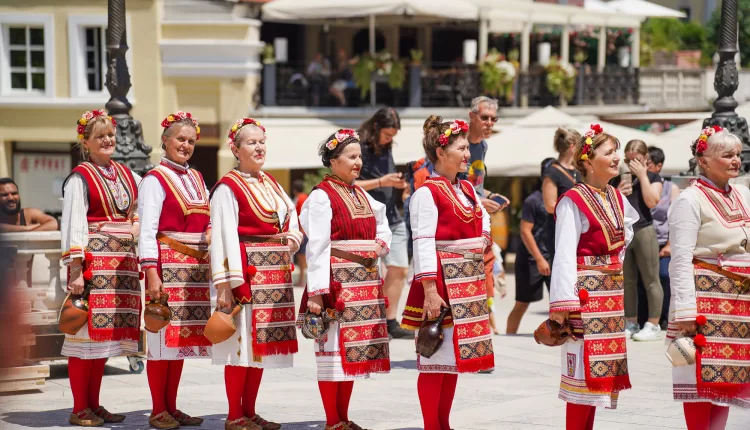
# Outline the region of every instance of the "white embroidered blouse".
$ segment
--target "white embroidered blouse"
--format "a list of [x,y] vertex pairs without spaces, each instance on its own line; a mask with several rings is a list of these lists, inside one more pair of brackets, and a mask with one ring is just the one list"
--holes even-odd
[[[212,279],[214,285],[228,282],[232,288],[238,287],[244,283],[243,270],[243,257],[240,252],[238,227],[239,223],[239,206],[234,193],[230,187],[224,184],[219,184],[215,189],[211,197],[210,208],[210,215],[212,230],[211,244],[209,248],[210,252]],[[270,178],[261,182],[249,174],[238,172],[250,187],[258,192],[253,193],[262,201],[258,202],[267,207],[276,207],[279,223],[283,225],[288,215],[289,219],[289,230],[285,237],[291,240],[293,253],[297,250],[302,240],[302,234],[299,230],[298,216],[294,205],[283,189],[279,188],[282,195],[277,194],[274,188],[268,184]]]
[[[70,264],[74,258],[84,258],[84,250],[88,243],[88,229],[87,214],[89,206],[86,182],[82,176],[74,173],[68,178],[63,190],[64,197],[61,224],[61,243],[63,251],[63,264]],[[124,207],[129,203],[126,199],[125,187],[117,177],[117,181],[106,180],[118,207]],[[112,165],[105,167],[96,166],[103,171],[106,176],[114,177],[116,173]],[[142,177],[131,171],[136,185],[140,184]],[[137,214],[133,220],[137,222]],[[138,205],[135,200],[132,205]],[[135,209],[131,213],[136,214]]]
[[[162,211],[162,206],[166,196],[166,192],[156,176],[148,175],[139,184],[138,209],[140,222],[139,253],[142,268],[156,267],[159,255],[156,236]],[[163,157],[160,165],[154,168],[168,175],[178,190],[190,203],[199,204],[207,201],[208,191],[204,183],[198,184],[188,172],[189,166],[181,166]],[[203,187],[203,193],[199,192],[198,187]]]
[[[308,267],[307,278],[308,283],[307,287],[308,295],[313,296],[329,293],[330,281],[331,224],[332,216],[332,209],[331,202],[326,192],[316,188],[304,202],[300,216],[300,222],[308,240],[306,251],[306,258]],[[376,242],[381,245],[381,257],[388,253],[392,235],[389,227],[385,205],[373,199],[369,194],[365,193],[376,219]]]
[[[438,210],[429,187],[420,187],[412,196],[410,202],[410,220],[413,238],[414,254],[413,260],[415,279],[419,280],[434,279],[437,275],[437,256],[435,238],[438,222]],[[490,225],[489,216],[475,190],[471,187],[474,192],[474,197],[482,211],[482,235],[489,244],[490,238]],[[472,204],[462,190],[459,181],[452,185],[455,193],[463,204],[468,206]],[[430,177],[436,177],[440,175],[433,172]]]
[[[555,253],[552,267],[550,285],[550,311],[577,310],[580,306],[580,300],[576,292],[577,276],[577,253],[580,236],[589,230],[590,226],[589,222],[585,215],[569,197],[563,196],[556,207],[555,240]],[[623,196],[623,211],[625,244],[620,253],[620,261],[624,260],[625,250],[634,236],[633,225],[639,218],[639,214]],[[600,204],[609,205],[599,194],[594,193]]]

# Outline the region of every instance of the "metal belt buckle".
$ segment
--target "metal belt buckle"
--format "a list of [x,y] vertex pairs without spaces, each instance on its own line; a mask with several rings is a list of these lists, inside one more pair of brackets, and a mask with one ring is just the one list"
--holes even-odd
[[466,259],[476,261],[483,260],[485,256],[481,253],[474,253],[468,252],[463,254],[463,257]]
[[746,278],[739,282],[738,281],[738,285],[742,294],[746,294],[750,288],[750,278]]
[[374,271],[376,268],[376,260],[370,257],[366,257],[361,260],[361,264],[370,272]]

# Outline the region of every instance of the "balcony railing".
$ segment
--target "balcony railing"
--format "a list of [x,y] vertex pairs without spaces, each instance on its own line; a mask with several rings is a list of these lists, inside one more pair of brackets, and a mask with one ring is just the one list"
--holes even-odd
[[[376,104],[417,107],[468,107],[473,98],[482,94],[480,70],[475,65],[433,63],[431,67],[413,66],[408,70],[403,89],[395,90],[388,87],[385,77],[375,76],[376,92]],[[354,107],[370,104],[370,97],[360,97],[360,91],[350,82],[342,81],[332,75],[320,75],[314,78],[305,75],[305,67],[301,65],[274,64],[264,66],[263,101],[264,106],[342,106],[331,88],[343,89],[347,106]],[[639,104],[639,70],[609,68],[600,73],[582,68],[577,77],[575,94],[569,105],[594,105]],[[547,88],[545,70],[540,68],[518,75],[513,86],[513,96],[499,101],[504,105],[539,106],[560,105],[560,98],[551,94]]]

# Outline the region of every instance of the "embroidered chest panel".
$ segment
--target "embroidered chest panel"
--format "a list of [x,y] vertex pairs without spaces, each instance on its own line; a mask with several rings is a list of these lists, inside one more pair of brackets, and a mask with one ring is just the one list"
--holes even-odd
[[179,173],[175,174],[171,174],[168,167],[158,166],[153,170],[153,174],[159,175],[176,199],[180,206],[184,215],[197,214],[202,214],[209,215],[209,198],[202,180],[199,174],[192,169],[183,174]]
[[[608,250],[612,251],[625,245],[624,226],[624,214],[615,189],[609,185],[603,193],[592,190],[592,188],[584,184],[578,184],[570,190],[575,192],[580,196],[581,200],[588,210],[589,222],[595,222],[600,226],[606,242]],[[595,225],[590,225],[589,231],[593,231]]]
[[343,203],[347,210],[351,219],[360,219],[373,217],[374,215],[371,208],[364,191],[359,187],[348,187],[331,178],[326,178],[325,182],[333,190]]
[[[431,184],[439,194],[436,198],[447,200],[452,207],[454,215],[461,221],[465,223],[473,223],[477,218],[482,219],[482,214],[481,207],[477,204],[465,204],[458,196],[455,189],[446,180],[442,180],[438,178],[428,178],[424,184]],[[474,199],[474,192],[470,185],[465,181],[460,181],[459,185],[462,191],[471,203]]]
[[128,176],[121,166],[113,162],[106,172],[102,169],[89,162],[84,162],[79,167],[85,170],[91,181],[89,193],[96,192],[100,201],[106,217],[113,219],[121,219],[127,217],[136,197],[134,187],[131,183]]
[[708,207],[710,212],[715,215],[719,222],[726,227],[730,228],[737,227],[750,226],[750,213],[745,205],[743,198],[740,192],[736,187],[732,187],[730,192],[724,193],[704,185],[699,181],[695,181],[694,186],[699,192],[698,194],[703,201],[702,207]]
[[[261,172],[257,181],[247,182],[237,171],[233,170],[226,175],[227,180],[234,182],[244,198],[253,212],[261,221],[271,224],[279,224],[278,211],[281,204],[288,208],[293,207],[290,202],[286,202],[284,195],[280,188],[268,176]],[[285,224],[288,224],[289,218],[287,215]],[[238,194],[237,199],[242,198]]]

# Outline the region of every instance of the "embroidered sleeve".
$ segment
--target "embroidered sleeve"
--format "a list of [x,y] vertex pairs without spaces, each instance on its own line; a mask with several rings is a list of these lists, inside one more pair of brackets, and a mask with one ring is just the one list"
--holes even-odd
[[377,225],[375,241],[381,246],[381,251],[379,256],[383,257],[389,254],[390,250],[389,246],[391,242],[392,234],[386,214],[386,206],[380,202],[372,198],[369,193],[364,193],[367,198],[375,216]]
[[[138,200],[133,200],[133,206],[130,213],[131,213],[130,217],[132,223],[140,223],[140,212],[138,209]],[[142,181],[142,177],[134,172],[131,171],[134,181],[136,188],[139,188],[140,184]]]
[[484,207],[481,201],[481,197],[477,193],[476,188],[474,191],[476,200],[482,212],[482,235],[485,240],[485,246],[489,246],[492,243],[490,225],[490,218],[488,213]]
[[303,204],[300,220],[302,227],[308,236],[308,243],[306,249],[306,258],[308,266],[307,279],[308,283],[307,290],[309,296],[328,294],[330,290],[330,282],[331,270],[330,265],[332,208],[328,196],[324,191],[316,189],[309,196]]
[[555,239],[555,253],[551,276],[550,295],[550,311],[576,311],[580,309],[580,300],[577,294],[577,249],[582,229],[578,208],[569,197],[562,197],[556,208]]
[[431,192],[428,187],[421,187],[412,196],[410,203],[410,218],[413,238],[414,258],[413,256],[414,268],[414,280],[419,281],[433,280],[437,279],[437,255],[435,241],[435,237],[438,219],[438,212]]
[[76,174],[71,176],[65,184],[63,206],[63,210],[61,222],[61,243],[63,251],[62,259],[64,264],[68,265],[76,258],[83,258],[85,249],[88,243],[88,225],[87,220],[88,202],[83,178],[80,175]]
[[288,207],[288,216],[290,217],[288,233],[287,234],[287,238],[295,243],[296,247],[293,247],[293,250],[298,250],[301,244],[303,239],[303,235],[299,227],[299,219],[297,211],[295,206],[284,190],[279,187],[279,191],[283,194],[282,199]]
[[693,193],[688,190],[682,193],[670,207],[668,215],[669,225],[669,238],[671,249],[671,260],[669,265],[670,283],[672,290],[672,299],[674,303],[675,321],[694,321],[697,315],[694,269],[692,261],[701,223],[699,205]]
[[632,240],[634,236],[634,232],[633,225],[639,220],[640,216],[627,199],[623,198],[624,231],[625,245],[621,250],[619,255],[620,261],[624,261],[626,250]]
[[139,187],[138,202],[138,209],[140,221],[139,247],[139,253],[141,265],[143,269],[156,267],[159,257],[158,246],[156,238],[163,204],[166,195],[165,191],[156,177],[149,175],[141,183]]
[[238,287],[244,283],[243,268],[244,260],[241,255],[238,232],[238,205],[233,192],[227,185],[220,184],[216,189],[211,200],[210,216],[213,228],[210,249],[212,281],[215,286],[224,283],[229,283],[232,288]]

